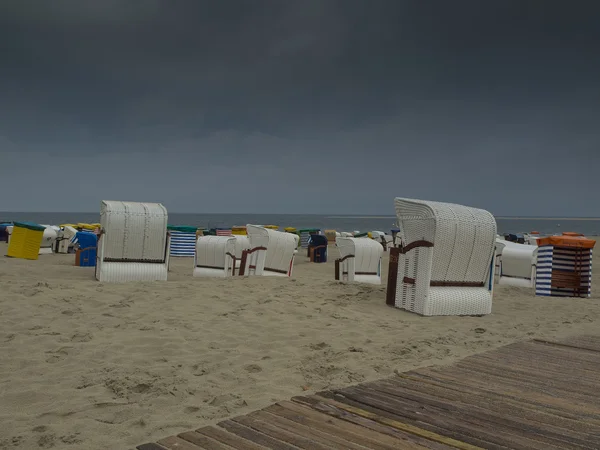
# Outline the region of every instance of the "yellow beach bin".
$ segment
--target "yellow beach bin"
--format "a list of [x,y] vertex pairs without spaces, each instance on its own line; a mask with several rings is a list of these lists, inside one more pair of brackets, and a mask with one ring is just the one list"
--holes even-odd
[[13,229],[7,252],[7,256],[17,258],[33,260],[37,260],[45,228],[37,224],[28,222],[14,222]]

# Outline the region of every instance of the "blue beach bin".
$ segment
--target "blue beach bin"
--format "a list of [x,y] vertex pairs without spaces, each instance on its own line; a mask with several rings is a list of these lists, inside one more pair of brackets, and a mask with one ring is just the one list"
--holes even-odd
[[320,235],[314,234],[310,236],[308,245],[308,249],[309,257],[311,262],[319,263],[323,263],[327,262],[328,241],[326,235]]
[[75,265],[82,267],[96,267],[97,239],[96,234],[89,232],[77,232],[76,239],[79,246],[76,252],[76,258]]

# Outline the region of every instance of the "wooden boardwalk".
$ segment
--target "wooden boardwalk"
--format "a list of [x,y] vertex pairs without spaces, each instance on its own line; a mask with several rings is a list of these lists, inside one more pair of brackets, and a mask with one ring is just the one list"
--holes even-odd
[[584,336],[557,342],[533,341],[514,344],[464,359],[451,366],[419,369],[388,379],[280,402],[259,411],[220,422],[217,426],[209,426],[151,443],[138,446],[137,450],[211,450],[318,449],[393,449],[416,448],[443,449],[596,449],[600,449],[600,336]]

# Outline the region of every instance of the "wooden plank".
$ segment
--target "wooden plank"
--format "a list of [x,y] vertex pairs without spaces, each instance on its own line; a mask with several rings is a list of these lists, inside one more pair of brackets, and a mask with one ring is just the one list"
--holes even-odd
[[[585,445],[588,435],[564,426],[564,420],[537,410],[526,409],[507,402],[498,402],[474,392],[466,392],[456,389],[448,384],[440,384],[424,379],[417,380],[407,376],[399,376],[392,379],[382,380],[373,388],[388,387],[395,390],[400,388],[433,396],[438,399],[460,407],[469,407],[474,414],[479,414],[492,420],[496,420],[500,423],[507,421],[517,424],[517,428],[522,425],[526,432],[536,433],[544,439],[563,442],[566,448],[571,448],[567,442],[575,442],[575,449]],[[541,439],[537,436],[536,441]]]
[[145,443],[147,444],[143,444],[136,447],[137,450],[169,450],[164,447],[155,443]]
[[267,447],[265,447],[242,438],[235,434],[230,433],[221,428],[208,426],[194,430],[200,434],[206,436],[220,443],[230,446],[237,450],[263,450]]
[[[442,443],[455,448],[472,450],[483,448],[478,446],[429,431],[429,430],[396,420],[397,416],[378,409],[369,405],[361,404],[366,409],[345,403],[339,402],[330,398],[326,398],[315,395],[310,397],[294,397],[292,401],[302,402],[314,408],[332,415],[347,418],[347,413],[369,419],[392,428],[413,434],[430,440],[436,442]],[[490,449],[497,448],[502,448],[487,444],[486,448]],[[471,440],[481,442],[483,441],[476,439]],[[346,413],[340,415],[340,410]]]
[[[590,400],[590,396],[594,397],[598,397],[598,387],[582,379],[578,379],[578,383],[573,383],[571,378],[567,379],[558,373],[552,372],[550,368],[546,368],[544,376],[532,369],[528,370],[525,367],[514,364],[510,367],[501,362],[497,362],[491,359],[485,360],[481,359],[478,361],[464,361],[454,366],[456,368],[465,369],[478,374],[483,374],[492,376],[497,379],[501,379],[508,383],[513,384],[517,383],[525,388],[532,388],[540,390],[550,387],[558,393],[558,391],[571,398],[579,398],[583,401]],[[576,372],[574,368],[572,372]]]
[[590,351],[569,346],[546,344],[534,341],[532,342],[523,342],[516,345],[515,344],[497,349],[498,354],[510,355],[514,353],[547,356],[551,358],[560,358],[566,361],[577,361],[592,365],[596,367],[600,365],[600,352]]
[[[350,428],[363,435],[370,432],[368,428],[363,428],[349,423],[341,422],[347,427],[331,426],[326,432],[320,430],[313,426],[306,426],[300,422],[295,422],[289,415],[294,415],[293,411],[275,405],[275,408],[263,411],[259,414],[264,414],[277,419],[282,426],[289,424],[299,430],[307,430],[308,433],[314,433],[317,438],[323,439],[323,442],[327,442],[330,448],[335,448],[341,446],[346,449],[358,449],[371,448],[355,444],[352,433],[348,433],[347,429]],[[406,434],[399,434],[395,436],[393,441],[384,437],[384,440],[389,441],[399,448],[403,448],[407,446],[411,448],[447,449],[450,447],[444,446],[440,446],[439,444]],[[329,422],[333,422],[327,415],[314,411],[316,413],[322,416],[322,421]],[[306,407],[299,405],[299,409]]]
[[231,450],[231,447],[207,437],[197,432],[192,431],[179,434],[178,437],[195,445],[199,447],[204,449],[215,450]]
[[569,347],[586,350],[589,351],[600,352],[600,336],[576,336],[557,341],[551,340],[535,339],[534,342],[549,345]]
[[379,450],[393,450],[401,439],[393,434],[388,432],[387,428],[383,427],[381,432],[377,429],[379,425],[375,423],[376,427],[370,427],[368,422],[364,423],[359,423],[347,421],[337,418],[332,417],[322,412],[317,411],[305,405],[288,401],[283,402],[279,402],[275,405],[266,409],[269,412],[273,411],[293,421],[319,430],[326,433],[334,435],[342,434],[354,443],[370,449]]
[[237,434],[239,436],[252,442],[257,443],[273,450],[296,450],[298,448],[280,441],[253,429],[240,424],[232,420],[226,420],[219,423],[218,425],[222,427],[231,433]]
[[362,402],[351,396],[347,396],[335,395],[331,393],[322,393],[328,399],[328,404],[318,404],[312,406],[320,410],[323,409],[328,412],[338,414],[340,410],[347,414],[349,412],[360,416],[369,418],[379,423],[389,427],[393,425],[393,427],[402,430],[411,430],[415,435],[422,436],[433,435],[430,439],[439,442],[443,442],[447,439],[458,442],[464,442],[469,445],[479,448],[494,449],[503,449],[504,447],[497,445],[473,435],[465,439],[464,433],[460,433],[449,424],[442,421],[437,421],[437,423],[432,423],[423,421],[409,417],[405,414],[395,412],[391,412],[376,406]]
[[258,418],[252,414],[238,417],[234,419],[234,421],[278,440],[292,445],[298,448],[310,448],[316,450],[328,450],[329,447],[318,442],[308,437],[298,435],[297,432],[290,432]]
[[[444,435],[451,436],[457,440],[474,443],[477,441],[469,441],[473,438],[500,446],[523,450],[534,449],[545,450],[551,446],[529,439],[526,434],[514,435],[514,429],[506,429],[506,428],[477,416],[464,414],[453,414],[443,410],[443,405],[439,402],[420,395],[420,400],[413,395],[413,399],[409,400],[370,389],[365,386],[356,387],[342,390],[344,397],[372,407],[392,415],[421,422],[421,428],[433,430],[432,425],[445,431],[439,433]],[[343,397],[338,401],[345,402]],[[429,399],[429,405],[425,401]]]
[[[513,374],[507,369],[471,366],[465,363],[454,367],[448,370],[449,374],[464,368],[469,369],[478,379],[494,385],[511,392],[515,395],[520,395],[530,399],[535,399],[539,405],[552,406],[555,410],[572,411],[595,420],[600,420],[600,410],[597,406],[594,397],[579,389],[574,388],[570,389],[559,385],[558,381],[545,386],[530,378]],[[466,376],[470,376],[464,370],[462,374]]]
[[488,368],[501,369],[501,376],[505,372],[519,376],[525,375],[530,380],[547,384],[550,383],[559,383],[567,387],[574,388],[572,381],[575,373],[577,376],[577,380],[583,382],[582,389],[588,389],[583,393],[589,394],[590,388],[595,388],[591,393],[597,392],[598,371],[592,368],[588,365],[584,365],[571,362],[567,364],[562,360],[562,364],[556,360],[552,363],[546,358],[541,359],[530,355],[526,357],[512,354],[510,358],[499,355],[488,355],[482,356],[475,360],[462,361],[454,365],[454,367],[463,367],[468,368],[472,371],[477,371],[483,367]]
[[499,352],[497,353],[483,354],[469,358],[469,361],[486,362],[491,360],[504,363],[508,366],[514,366],[537,373],[540,378],[549,377],[547,371],[552,371],[557,376],[568,379],[572,378],[574,369],[578,372],[578,379],[582,378],[592,382],[597,381],[597,369],[588,364],[570,360],[566,365],[564,359],[551,358],[537,354],[513,352],[509,354]]
[[[545,406],[557,408],[563,410],[575,409],[578,413],[582,413],[579,407],[573,409],[573,401],[565,400],[568,396],[561,398],[547,392],[553,387],[551,381],[545,387],[542,381],[535,383],[524,381],[520,382],[518,377],[503,374],[501,370],[488,369],[484,366],[468,366],[465,364],[447,367],[442,371],[434,369],[430,371],[421,373],[434,373],[439,377],[455,379],[470,387],[483,387],[487,390],[494,391],[503,395],[510,396],[535,402],[539,406]],[[597,410],[590,405],[586,403],[584,398],[580,395],[577,397],[583,400],[581,408],[589,409],[589,414],[583,415],[597,420]]]
[[315,442],[328,448],[333,448],[341,446],[347,449],[364,449],[365,447],[354,445],[353,443],[335,435],[329,434],[304,426],[299,423],[294,422],[272,412],[264,411],[258,411],[253,415],[266,423],[270,423],[291,433],[297,433],[310,439]]
[[415,404],[442,416],[458,417],[462,420],[470,422],[475,418],[485,426],[504,430],[513,434],[525,436],[530,440],[538,442],[540,444],[532,444],[531,448],[549,449],[554,448],[581,448],[587,441],[570,437],[566,430],[554,429],[547,426],[542,428],[539,423],[521,419],[513,419],[510,414],[500,413],[478,406],[486,404],[485,400],[465,403],[455,396],[450,399],[443,395],[443,391],[432,389],[431,385],[427,386],[429,392],[413,390],[404,385],[385,381],[374,384],[369,384],[369,388],[380,392],[384,395],[413,400]]
[[463,371],[449,370],[444,373],[436,373],[436,376],[441,379],[451,378],[450,379],[462,378],[464,385],[494,393],[496,398],[502,400],[508,399],[520,403],[526,403],[535,408],[549,412],[558,416],[575,420],[582,420],[595,426],[600,426],[600,422],[597,415],[585,413],[581,410],[575,407],[567,400],[552,396],[552,394],[540,392],[533,389],[526,389],[516,383],[510,384],[486,375],[480,374],[476,379],[474,376]]
[[158,445],[159,444],[165,447],[170,450],[210,450],[209,448],[203,447],[198,446],[192,443],[182,439],[176,436],[171,436],[158,441]]
[[493,405],[499,405],[520,408],[527,414],[531,414],[532,418],[536,413],[540,418],[556,426],[561,425],[572,430],[576,430],[582,432],[588,432],[590,428],[590,424],[584,421],[578,416],[565,413],[555,414],[552,409],[525,398],[521,395],[513,396],[509,395],[506,391],[498,393],[490,385],[483,382],[479,385],[469,380],[462,378],[458,379],[450,374],[430,369],[422,369],[418,372],[410,372],[404,375],[420,380],[424,379],[429,382],[433,382],[444,385],[463,392],[473,392],[479,394],[486,401]]

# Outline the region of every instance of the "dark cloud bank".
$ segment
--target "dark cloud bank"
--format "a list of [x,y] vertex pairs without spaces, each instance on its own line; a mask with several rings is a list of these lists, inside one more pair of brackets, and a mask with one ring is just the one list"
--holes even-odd
[[0,9],[0,210],[95,211],[101,198],[162,202],[173,212],[226,212],[390,214],[394,195],[457,202],[485,208],[502,215],[598,215],[600,145],[600,29],[597,25],[600,3],[593,1],[544,1],[346,0],[332,1],[72,0],[3,0]]

